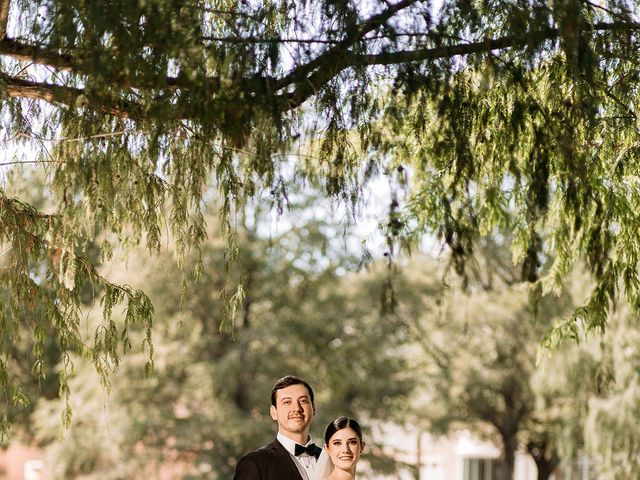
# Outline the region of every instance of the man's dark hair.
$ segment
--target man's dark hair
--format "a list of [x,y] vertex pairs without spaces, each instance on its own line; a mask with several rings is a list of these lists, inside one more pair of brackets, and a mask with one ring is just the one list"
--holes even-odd
[[285,388],[289,386],[294,385],[300,384],[305,386],[309,394],[310,399],[313,406],[315,406],[313,389],[311,387],[308,382],[298,377],[291,375],[287,375],[276,382],[272,390],[271,397],[271,404],[276,407],[276,394],[277,390]]

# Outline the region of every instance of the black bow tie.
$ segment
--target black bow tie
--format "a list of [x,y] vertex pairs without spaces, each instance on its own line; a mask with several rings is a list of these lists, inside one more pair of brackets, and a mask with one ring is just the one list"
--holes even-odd
[[295,445],[295,451],[294,453],[296,457],[306,452],[309,455],[318,458],[321,452],[321,448],[316,446],[316,445],[312,443],[306,446],[298,444]]

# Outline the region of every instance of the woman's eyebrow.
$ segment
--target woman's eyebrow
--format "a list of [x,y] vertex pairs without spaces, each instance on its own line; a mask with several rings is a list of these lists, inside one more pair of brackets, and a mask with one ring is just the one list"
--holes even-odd
[[[347,438],[346,441],[358,440],[358,437],[349,437],[351,438]],[[342,441],[342,439],[337,438],[339,439],[334,439],[333,442],[340,441]]]

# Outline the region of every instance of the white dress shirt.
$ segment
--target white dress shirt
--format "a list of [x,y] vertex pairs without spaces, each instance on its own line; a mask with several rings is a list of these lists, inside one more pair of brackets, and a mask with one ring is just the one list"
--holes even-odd
[[[295,464],[304,480],[312,480],[317,461],[315,457],[305,452],[298,456],[295,456],[295,445],[298,444],[278,431],[277,439],[285,448],[289,453],[293,459]],[[306,446],[313,442],[309,436],[309,441],[302,446]]]

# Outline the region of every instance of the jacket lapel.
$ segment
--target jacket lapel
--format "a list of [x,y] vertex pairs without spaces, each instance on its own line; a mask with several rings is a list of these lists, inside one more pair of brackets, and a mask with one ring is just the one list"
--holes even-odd
[[270,444],[270,448],[278,462],[279,466],[284,474],[287,475],[285,480],[303,480],[299,471],[289,453],[277,439]]

